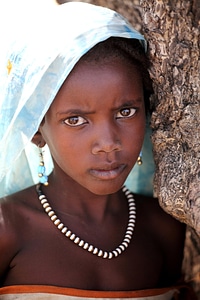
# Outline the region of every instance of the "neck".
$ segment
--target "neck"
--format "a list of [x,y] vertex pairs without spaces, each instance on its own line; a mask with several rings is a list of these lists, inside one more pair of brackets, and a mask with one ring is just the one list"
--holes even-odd
[[47,187],[43,186],[42,189],[47,197],[49,202],[54,210],[60,212],[61,214],[65,214],[76,217],[80,217],[81,219],[85,219],[97,222],[103,222],[107,214],[119,211],[121,208],[121,201],[119,201],[121,191],[110,195],[97,195],[91,192],[74,181],[70,179],[66,178],[63,180],[58,180],[53,173],[49,177],[49,184]]
[[[104,226],[103,231],[101,226],[96,227],[96,231],[93,226],[88,227],[82,231],[82,225],[80,229],[80,224],[76,225],[75,232],[79,229],[82,233],[82,236],[88,236],[88,232],[92,229],[92,233],[96,232],[91,238],[89,234],[90,239],[95,241],[96,246],[93,246],[93,244],[86,242],[75,233],[73,233],[69,228],[65,226],[52,209],[49,203],[47,198],[41,190],[41,186],[37,186],[38,197],[41,202],[41,204],[46,212],[50,219],[54,224],[63,234],[77,245],[87,251],[99,257],[110,259],[114,257],[117,257],[127,249],[131,241],[133,232],[134,231],[136,214],[135,211],[135,202],[133,196],[127,188],[123,187],[123,192],[126,196],[128,201],[129,213],[129,217],[126,232],[122,241],[114,250],[110,250],[106,251],[99,248],[98,243],[99,245],[99,239],[107,233],[109,227],[110,237],[113,237],[108,239],[108,241],[111,241],[115,235],[114,232],[116,233],[116,224],[119,225],[119,218],[114,217],[115,221],[109,219],[108,226]],[[96,236],[97,230],[99,233],[99,238],[96,240]],[[106,239],[101,240],[100,244],[104,245],[103,241]],[[106,243],[106,244],[108,248],[108,244]]]

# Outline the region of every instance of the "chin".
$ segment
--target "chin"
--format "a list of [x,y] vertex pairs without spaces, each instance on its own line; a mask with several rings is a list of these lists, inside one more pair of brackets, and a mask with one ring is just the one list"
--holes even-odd
[[121,189],[124,184],[125,181],[120,181],[122,182],[100,182],[94,185],[89,187],[88,190],[94,194],[99,195],[106,195],[113,194],[117,192]]

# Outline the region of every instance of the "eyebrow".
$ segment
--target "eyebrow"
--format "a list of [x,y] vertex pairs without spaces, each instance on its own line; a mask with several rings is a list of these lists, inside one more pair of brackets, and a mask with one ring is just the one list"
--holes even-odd
[[65,111],[57,112],[56,115],[61,115],[72,114],[70,115],[74,114],[72,115],[87,114],[93,114],[96,112],[94,111],[88,111],[79,109],[75,109],[71,108],[73,109],[69,109]]
[[143,103],[143,98],[139,98],[135,99],[126,101],[120,105],[113,108],[113,110],[118,110],[128,107],[134,106],[141,105],[142,101]]
[[143,102],[143,98],[139,97],[141,98],[138,98],[126,101],[119,106],[120,107],[129,106],[133,105],[140,104]]
[[[72,108],[65,111],[60,111],[55,114],[58,115],[64,115],[68,114],[73,115],[77,115],[81,114],[90,115],[95,113],[95,111],[90,111],[82,109],[74,109]],[[135,99],[126,101],[120,105],[112,108],[113,111],[123,109],[121,108],[128,107],[140,104],[143,102],[143,98],[140,97],[140,98]]]

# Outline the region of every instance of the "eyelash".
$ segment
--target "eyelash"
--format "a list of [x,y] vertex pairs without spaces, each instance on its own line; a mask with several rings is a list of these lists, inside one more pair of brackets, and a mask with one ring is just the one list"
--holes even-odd
[[[76,115],[78,116],[72,116],[67,118],[62,122],[71,127],[77,127],[88,123],[88,121],[83,117]],[[136,108],[122,108],[116,115],[116,119],[127,119],[133,117],[136,113],[138,109]],[[123,113],[124,111],[126,115],[123,115]],[[118,115],[120,114],[121,116]],[[128,111],[128,115],[127,113]]]
[[[126,107],[128,108],[124,108],[120,110],[117,114],[117,115],[120,114],[121,114],[121,117],[117,117],[117,119],[125,118],[127,118],[125,119],[130,118],[136,114],[137,110],[137,108],[132,108],[134,107],[130,108]],[[125,113],[125,111],[127,112],[128,110],[128,115],[122,115],[123,110]]]
[[[86,119],[80,116],[71,116],[73,117],[69,117],[63,121],[66,125],[73,127],[77,127],[83,125],[87,123]],[[84,120],[79,124],[78,123],[80,119]],[[75,120],[78,120],[78,122],[74,123]],[[69,122],[72,121],[71,123]]]

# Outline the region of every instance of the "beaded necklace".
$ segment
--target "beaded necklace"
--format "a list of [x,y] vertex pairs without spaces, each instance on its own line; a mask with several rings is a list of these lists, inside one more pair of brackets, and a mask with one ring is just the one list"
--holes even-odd
[[46,197],[41,189],[40,183],[36,188],[40,202],[50,219],[59,230],[63,234],[77,245],[90,253],[91,253],[105,259],[111,259],[117,257],[125,251],[128,247],[131,241],[135,225],[136,216],[136,212],[135,201],[132,193],[124,186],[123,186],[122,190],[127,198],[129,209],[129,218],[127,227],[125,235],[123,240],[121,244],[111,251],[106,251],[99,249],[91,244],[88,243],[83,240],[74,233],[72,233],[70,229],[65,226],[57,216],[51,207]]

